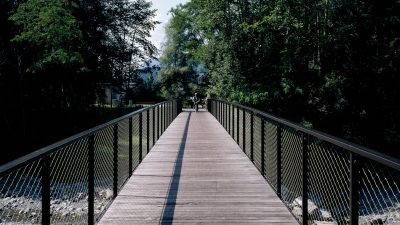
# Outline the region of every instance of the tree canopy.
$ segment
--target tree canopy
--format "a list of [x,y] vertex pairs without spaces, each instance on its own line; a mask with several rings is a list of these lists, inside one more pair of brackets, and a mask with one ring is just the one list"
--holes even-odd
[[[203,83],[208,96],[215,97],[253,106],[272,113],[301,123],[305,126],[316,128],[377,149],[393,150],[400,146],[400,111],[397,105],[400,98],[400,94],[398,90],[400,65],[399,61],[400,33],[400,4],[394,0],[379,2],[374,1],[320,0],[306,1],[292,0],[288,1],[242,0],[192,0],[188,3],[177,7],[172,12],[173,16],[167,29],[168,38],[163,54],[167,68],[163,71],[178,71],[194,62],[203,65],[207,72],[208,83]],[[181,73],[175,73],[174,78],[182,77]]]

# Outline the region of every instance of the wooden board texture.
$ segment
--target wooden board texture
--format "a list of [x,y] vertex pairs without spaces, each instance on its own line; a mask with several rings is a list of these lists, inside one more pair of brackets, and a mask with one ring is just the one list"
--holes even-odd
[[131,177],[98,224],[105,225],[142,224],[299,224],[297,222],[237,144],[209,112],[182,112],[168,128]]

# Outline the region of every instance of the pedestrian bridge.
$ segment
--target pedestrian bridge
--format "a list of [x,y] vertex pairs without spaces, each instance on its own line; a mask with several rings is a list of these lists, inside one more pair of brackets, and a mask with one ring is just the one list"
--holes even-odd
[[307,129],[287,121],[248,107],[217,100],[209,100],[207,104],[208,110],[197,112],[182,110],[179,101],[164,102],[132,113],[37,151],[0,167],[0,224],[181,224],[400,224],[400,165],[399,160],[314,130]]

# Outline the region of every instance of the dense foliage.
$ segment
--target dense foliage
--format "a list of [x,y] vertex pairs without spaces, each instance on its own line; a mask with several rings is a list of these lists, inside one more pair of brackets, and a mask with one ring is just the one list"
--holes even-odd
[[400,94],[398,86],[400,79],[400,2],[393,0],[384,1],[338,0],[279,0],[275,1],[257,0],[193,0],[172,10],[173,17],[167,29],[168,38],[164,51],[164,62],[168,67],[160,74],[165,87],[172,83],[178,86],[165,95],[175,97],[180,90],[186,90],[188,83],[199,84],[194,78],[200,74],[193,69],[194,65],[203,64],[207,71],[207,82],[203,83],[208,95],[254,106],[314,128],[399,156],[396,148],[400,147],[400,109],[398,105]]
[[[30,135],[30,124],[36,124],[30,115],[42,113],[46,116],[48,111],[55,111],[60,113],[52,116],[61,119],[64,114],[72,110],[81,111],[90,107],[103,98],[104,92],[104,87],[120,87],[135,88],[134,83],[137,79],[135,72],[144,61],[155,56],[157,49],[148,39],[151,31],[158,22],[154,21],[155,10],[150,9],[151,3],[144,0],[5,0],[0,2],[0,123],[1,131],[0,135],[3,146],[8,143],[19,149],[20,143]],[[43,127],[47,127],[55,121],[50,119],[42,121]],[[56,131],[48,130],[46,135]]]

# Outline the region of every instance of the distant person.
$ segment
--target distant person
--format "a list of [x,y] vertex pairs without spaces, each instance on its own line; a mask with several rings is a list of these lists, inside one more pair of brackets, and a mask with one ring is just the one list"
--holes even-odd
[[198,95],[196,92],[194,96],[192,99],[194,104],[194,108],[197,113],[198,111],[198,106],[201,100],[198,96]]

